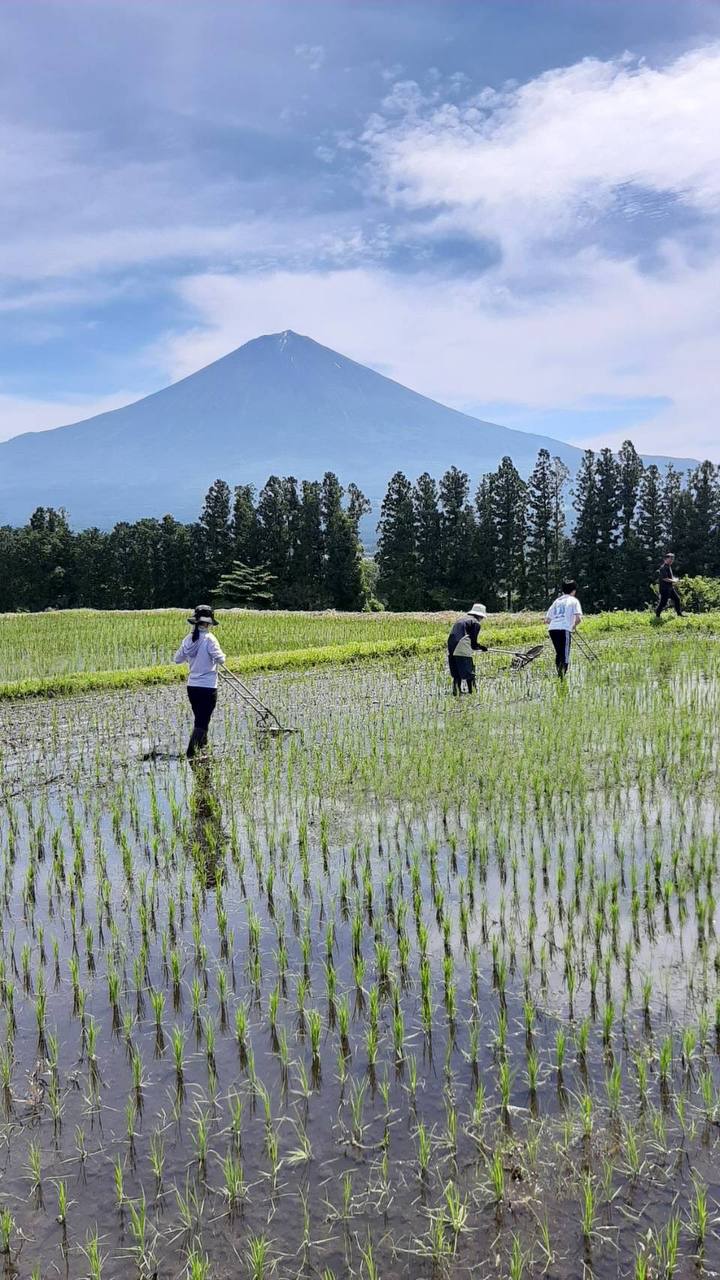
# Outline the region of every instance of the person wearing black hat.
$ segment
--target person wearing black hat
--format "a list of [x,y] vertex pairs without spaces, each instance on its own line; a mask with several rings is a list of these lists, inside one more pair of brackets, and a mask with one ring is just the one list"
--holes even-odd
[[173,658],[176,664],[188,663],[189,667],[187,690],[194,717],[194,726],[186,752],[188,759],[192,760],[196,753],[206,746],[210,721],[217,701],[218,667],[225,662],[225,656],[217,641],[210,631],[210,627],[217,625],[213,610],[209,605],[198,605],[188,621],[194,630],[184,639]]
[[476,681],[473,654],[478,651],[487,651],[485,646],[477,642],[481,626],[487,615],[487,610],[483,604],[477,603],[452,626],[447,642],[449,671],[453,682],[453,696],[459,696],[462,692],[462,683],[466,683],[468,694],[474,691]]

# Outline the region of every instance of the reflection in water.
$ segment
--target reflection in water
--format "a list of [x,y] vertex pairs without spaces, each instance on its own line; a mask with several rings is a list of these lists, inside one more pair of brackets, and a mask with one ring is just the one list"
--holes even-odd
[[222,823],[222,815],[220,803],[213,786],[209,759],[196,757],[192,765],[194,783],[190,798],[189,851],[195,865],[197,875],[206,889],[212,889],[223,880],[225,871],[223,857],[227,839]]

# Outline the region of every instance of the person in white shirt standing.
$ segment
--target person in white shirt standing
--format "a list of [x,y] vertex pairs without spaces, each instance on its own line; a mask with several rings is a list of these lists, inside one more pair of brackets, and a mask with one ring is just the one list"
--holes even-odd
[[217,702],[218,667],[225,663],[225,655],[209,629],[217,624],[213,610],[209,605],[198,605],[188,621],[194,630],[185,638],[174,656],[175,664],[189,663],[187,691],[194,717],[194,725],[186,753],[189,761],[206,746],[210,721]]
[[562,583],[562,591],[548,609],[545,620],[549,629],[549,636],[554,647],[556,656],[556,667],[559,678],[564,679],[569,667],[572,635],[582,619],[582,609],[577,596],[577,583],[573,580],[568,580]]

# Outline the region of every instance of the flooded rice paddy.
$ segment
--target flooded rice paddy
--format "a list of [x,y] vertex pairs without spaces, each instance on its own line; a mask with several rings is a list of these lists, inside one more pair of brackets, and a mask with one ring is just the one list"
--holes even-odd
[[262,1277],[601,1276],[664,1277],[718,1272],[720,948],[716,934],[719,838],[717,726],[720,709],[720,645],[698,636],[673,639],[667,631],[598,644],[598,664],[576,662],[568,688],[558,688],[549,656],[515,677],[490,658],[476,698],[453,701],[440,660],[258,679],[252,685],[300,735],[260,739],[228,692],[221,695],[208,761],[191,771],[181,754],[189,726],[184,694],[178,688],[2,706],[0,982],[0,1255],[7,1277]]

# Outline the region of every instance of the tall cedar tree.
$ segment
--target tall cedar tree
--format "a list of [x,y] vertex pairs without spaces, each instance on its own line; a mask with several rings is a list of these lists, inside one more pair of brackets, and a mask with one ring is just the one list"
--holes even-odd
[[575,515],[570,562],[572,574],[577,580],[589,607],[594,608],[595,594],[593,585],[596,579],[598,559],[597,552],[598,512],[595,454],[592,450],[586,450],[574,481],[573,504]]
[[404,474],[398,470],[392,477],[381,506],[376,557],[379,569],[377,588],[381,599],[393,610],[410,610],[416,608],[418,603],[417,573],[418,569],[415,536],[415,515],[412,486]]
[[272,474],[259,494],[257,508],[257,558],[276,581],[275,600],[278,607],[288,607],[292,597],[297,505],[297,483],[293,477],[285,478]]
[[302,609],[322,609],[328,604],[324,579],[325,561],[325,542],[322,520],[322,487],[320,483],[303,481],[298,519],[297,538],[294,569],[294,607]]
[[469,476],[453,466],[440,478],[439,497],[441,512],[441,580],[444,598],[448,606],[454,608],[469,608],[476,598],[477,585],[476,560],[476,530],[473,510],[469,503]]
[[568,544],[566,533],[566,490],[570,475],[569,469],[560,457],[554,457],[552,471],[552,582],[551,595],[560,590],[567,560]]
[[355,515],[363,504],[363,498],[358,490],[354,502],[354,512],[351,516],[343,507],[344,490],[335,474],[327,471],[322,481],[322,506],[325,549],[325,568],[324,577],[326,589],[331,605],[338,610],[362,610],[366,600],[362,563],[362,550],[359,539]]
[[475,499],[475,551],[476,566],[475,575],[477,596],[479,601],[484,603],[489,610],[495,610],[498,606],[496,562],[497,564],[497,532],[494,519],[493,504],[493,488],[494,474],[489,474],[482,477],[477,488]]
[[659,470],[655,463],[644,469],[640,483],[634,523],[634,535],[640,548],[643,559],[644,589],[643,600],[647,600],[649,595],[649,585],[656,580],[657,573],[664,551],[665,542],[662,491],[662,483]]
[[621,607],[634,609],[641,608],[648,595],[648,583],[645,551],[638,536],[635,518],[644,469],[644,465],[632,442],[625,440],[618,454],[619,472],[620,542],[617,563],[617,602]]
[[717,574],[720,567],[718,555],[718,520],[720,512],[720,493],[718,485],[718,469],[711,461],[705,461],[692,471],[688,485],[689,510],[686,547],[684,549],[687,560],[685,572],[709,576]]
[[207,493],[199,521],[204,570],[200,593],[206,596],[222,575],[229,570],[233,556],[233,541],[231,521],[231,492],[227,483],[221,479],[217,479],[211,486]]
[[609,448],[603,448],[597,456],[596,463],[597,520],[596,571],[593,585],[597,606],[602,609],[610,609],[617,603],[618,569],[616,554],[620,524],[620,468],[617,460]]
[[493,476],[491,494],[491,508],[495,534],[496,562],[498,590],[508,611],[525,603],[526,581],[525,552],[527,487],[510,458],[505,456]]
[[551,459],[548,449],[541,449],[534,469],[528,481],[527,498],[527,602],[531,607],[542,609],[546,607],[559,588],[565,529],[564,489],[569,473],[567,468],[558,457]]
[[672,463],[668,463],[664,475],[662,494],[664,552],[673,551],[681,561],[686,551],[688,524],[688,512],[685,497],[687,490],[683,488],[683,479],[681,474]]
[[235,486],[234,492],[232,516],[232,538],[234,559],[250,565],[259,553],[254,485],[246,484]]
[[441,520],[439,508],[437,483],[426,471],[416,481],[412,491],[417,588],[417,607],[424,609],[435,609],[443,606],[441,580]]

